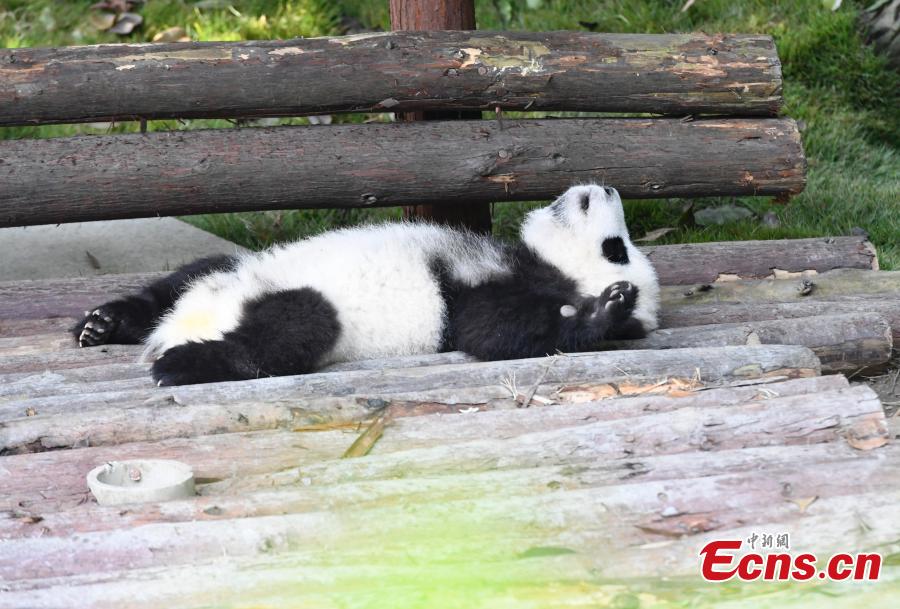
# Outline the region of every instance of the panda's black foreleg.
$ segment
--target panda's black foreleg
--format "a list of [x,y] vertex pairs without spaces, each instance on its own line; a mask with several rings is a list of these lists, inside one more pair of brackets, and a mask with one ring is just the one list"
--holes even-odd
[[600,348],[603,341],[621,338],[623,333],[636,335],[643,332],[641,324],[631,316],[637,299],[637,288],[628,282],[621,282],[610,285],[600,296],[581,300],[571,305],[557,295],[551,296],[509,282],[501,284],[486,284],[461,293],[455,300],[450,320],[453,346],[484,361],[537,357],[562,352],[590,351]]
[[592,350],[598,349],[603,341],[643,338],[647,335],[641,322],[632,316],[637,300],[638,288],[629,282],[623,281],[611,284],[599,296],[582,300],[577,307],[571,307],[566,312],[566,320],[561,327],[561,350],[570,352]]
[[251,379],[260,377],[299,374],[314,371],[325,354],[335,345],[340,333],[340,324],[334,306],[317,291],[309,288],[305,288],[268,294],[246,304],[238,327],[224,336],[222,340],[184,344],[168,350],[153,364],[152,375],[159,385],[177,385]]
[[139,344],[148,333],[157,319],[172,306],[183,289],[191,280],[218,271],[232,268],[237,260],[233,257],[224,255],[199,259],[181,267],[171,274],[150,284],[137,293],[105,303],[88,312],[71,330],[80,347],[87,347],[110,343],[117,344]]

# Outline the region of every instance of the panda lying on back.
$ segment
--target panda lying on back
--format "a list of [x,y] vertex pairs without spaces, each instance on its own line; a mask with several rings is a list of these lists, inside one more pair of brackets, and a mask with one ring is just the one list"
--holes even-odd
[[106,303],[92,312],[72,330],[82,348],[107,343],[146,344],[145,356],[153,359],[152,376],[161,385],[177,385],[307,373],[334,362],[461,350],[486,361],[598,349],[603,340],[640,338],[657,326],[658,286],[656,275],[647,258],[630,243],[619,195],[613,188],[584,185],[571,188],[550,205],[527,214],[521,230],[522,243],[514,246],[465,231],[424,223],[391,223],[330,232],[256,254],[203,259],[186,266],[135,295]]

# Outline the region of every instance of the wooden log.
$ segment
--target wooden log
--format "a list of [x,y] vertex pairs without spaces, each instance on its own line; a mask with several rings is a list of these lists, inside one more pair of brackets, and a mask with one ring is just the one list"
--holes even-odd
[[[86,498],[83,479],[76,493],[63,497],[33,493],[25,499],[10,504],[0,522],[0,534],[5,539],[50,535],[60,537],[76,533],[122,529],[154,522],[185,522],[254,517],[314,511],[327,504],[330,509],[422,500],[439,501],[456,499],[462,496],[484,496],[502,487],[508,495],[536,494],[562,487],[569,489],[608,486],[626,483],[664,482],[689,478],[718,477],[718,481],[745,476],[749,473],[764,475],[761,486],[777,483],[787,492],[786,500],[824,494],[831,496],[852,494],[865,490],[875,490],[874,485],[883,481],[890,487],[890,476],[899,473],[896,461],[886,460],[883,454],[862,453],[843,446],[814,444],[798,446],[776,446],[652,456],[642,459],[635,475],[635,463],[616,460],[588,462],[579,460],[576,466],[547,465],[536,467],[456,474],[452,472],[372,479],[363,467],[352,473],[345,470],[299,486],[291,485],[271,489],[245,490],[238,494],[224,494],[218,489],[203,486],[203,495],[188,500],[130,506],[129,510],[99,506]],[[805,468],[798,470],[797,463],[815,464],[834,473],[826,479],[807,476]],[[855,468],[855,475],[842,477],[838,473],[846,468]],[[782,476],[800,476],[787,486]],[[188,461],[198,473],[196,463]],[[676,520],[670,524],[684,525]]]
[[858,299],[839,301],[824,301],[810,300],[782,303],[755,302],[739,303],[693,304],[686,303],[679,306],[664,307],[661,312],[661,328],[677,328],[702,324],[728,324],[792,319],[830,315],[845,315],[863,311],[881,316],[888,321],[891,328],[894,345],[900,344],[900,297],[893,297],[889,295],[868,297],[864,295]]
[[444,201],[480,202],[547,199],[558,195],[576,181],[601,181],[616,185],[623,198],[645,198],[722,195],[773,195],[799,192],[803,189],[805,161],[796,124],[788,119],[677,120],[675,119],[578,119],[505,121],[502,125],[484,121],[441,121],[395,124],[342,125],[325,128],[291,127],[73,137],[44,140],[9,140],[0,143],[0,226],[9,226],[147,216],[290,208],[339,208],[429,204]]
[[780,63],[770,36],[683,34],[661,35],[626,34],[432,31],[375,33],[342,37],[229,43],[122,44],[57,48],[4,49],[0,57],[0,125],[172,118],[286,116],[347,112],[387,112],[437,110],[559,110],[776,116],[782,103]]
[[[826,442],[849,442],[848,438],[867,436],[884,443],[889,435],[880,400],[869,387],[853,387],[818,394],[778,397],[736,405],[695,407],[688,405],[668,411],[621,419],[590,418],[584,425],[524,433],[496,442],[497,435],[488,436],[479,417],[471,417],[459,424],[477,436],[455,442],[388,453],[380,461],[366,460],[366,472],[370,479],[395,476],[399,471],[409,476],[443,471],[470,472],[494,470],[509,467],[535,467],[549,463],[618,458],[639,459],[648,456],[689,452],[693,450],[724,450],[756,446]],[[317,479],[321,475],[333,481],[340,480],[340,466],[311,463],[290,470],[222,482],[220,490],[236,493],[296,484],[307,478]],[[411,427],[427,424],[429,420],[409,419],[404,422]],[[471,426],[482,426],[481,438]],[[483,415],[494,421],[505,417],[490,417],[490,412]]]
[[864,237],[827,237],[804,239],[698,243],[641,247],[652,261],[662,284],[667,285],[705,283],[751,279],[781,278],[791,273],[807,271],[823,272],[840,268],[855,268],[871,270],[878,270],[877,254],[873,245]]
[[[414,31],[459,30],[476,30],[474,0],[390,0],[391,30]],[[443,224],[465,227],[476,232],[490,234],[492,229],[491,207],[485,203],[457,202],[454,204],[421,205],[404,207],[404,217],[408,219],[420,218]],[[463,111],[453,110],[398,111],[394,115],[399,122],[411,122],[427,120],[446,120],[481,119],[480,110]],[[532,55],[534,51],[522,45],[521,56]],[[455,70],[453,78],[458,78],[459,71]]]
[[853,302],[872,297],[895,299],[900,292],[900,271],[866,271],[854,269],[837,269],[832,271],[781,280],[766,280],[731,282],[722,282],[691,287],[668,286],[662,288],[661,294],[663,309],[690,304],[734,303],[738,304],[769,303],[792,303],[808,301],[836,301]]
[[[445,552],[428,553],[423,546],[445,547],[426,533],[428,525],[441,534],[447,525],[437,522],[402,532],[397,539],[423,551],[392,555],[377,552],[378,544],[368,540],[318,548],[299,539],[293,549],[274,545],[265,525],[244,540],[242,555],[226,555],[191,565],[189,579],[182,564],[143,570],[124,562],[87,574],[71,577],[20,579],[6,583],[4,600],[14,607],[37,609],[64,609],[75,603],[82,607],[142,608],[215,606],[365,606],[389,597],[394,606],[416,605],[423,598],[459,599],[461,607],[474,599],[485,606],[532,605],[542,592],[553,598],[546,605],[570,608],[599,605],[612,598],[661,600],[704,597],[710,586],[697,581],[698,552],[706,543],[718,539],[746,539],[767,525],[804,542],[804,550],[820,556],[893,547],[900,532],[900,524],[892,515],[899,494],[892,492],[861,495],[856,506],[848,499],[821,500],[811,515],[786,522],[749,522],[746,526],[687,537],[629,546],[617,539],[600,539],[581,529],[603,505],[602,499],[565,509],[567,520],[579,528],[571,535],[543,535],[539,524],[530,539],[523,535],[500,540],[486,527],[497,524],[502,532],[510,531],[500,519],[471,523],[469,528],[453,528],[459,542],[448,539],[448,549],[485,530],[481,548],[472,548],[465,559],[448,560]],[[896,597],[896,586],[887,581],[877,586],[816,585],[827,607],[865,606],[890,608]],[[771,587],[748,584],[728,587],[728,607],[763,606],[773,600]],[[810,594],[788,591],[778,597],[778,606],[793,609],[809,607]],[[309,521],[292,529],[289,539],[296,539],[322,523]],[[372,533],[380,517],[345,528]],[[230,548],[237,534],[245,531],[247,522],[225,534]],[[534,520],[544,523],[545,505],[536,510]],[[248,548],[252,542],[260,542],[255,551]],[[494,552],[483,547],[495,543]],[[415,517],[399,515],[406,522]],[[93,538],[86,543],[99,547]]]
[[19,355],[0,356],[0,373],[6,374],[13,373],[41,372],[51,370],[57,370],[69,368],[76,368],[100,364],[124,364],[136,362],[143,349],[138,345],[126,345],[110,344],[98,348],[84,349],[70,349],[46,353]]
[[[659,541],[668,537],[634,526],[634,515],[652,513],[665,516],[667,508],[709,515],[724,522],[723,531],[740,525],[785,521],[788,513],[799,517],[801,510],[784,496],[784,485],[769,485],[769,500],[760,502],[776,509],[741,510],[741,503],[755,496],[753,492],[736,493],[730,486],[713,494],[703,480],[698,488],[686,490],[684,503],[677,507],[661,496],[659,484],[642,493],[629,483],[617,493],[603,487],[571,490],[563,488],[529,496],[510,496],[493,486],[486,497],[463,496],[452,501],[419,499],[415,511],[402,503],[367,509],[320,510],[295,514],[186,523],[154,523],[123,530],[84,533],[65,538],[43,537],[8,540],[0,556],[0,574],[7,580],[40,577],[55,577],[94,572],[126,563],[131,568],[189,564],[225,554],[229,556],[284,552],[299,547],[305,552],[337,555],[354,564],[353,549],[372,547],[389,562],[391,555],[401,555],[405,547],[416,558],[424,558],[425,547],[432,546],[429,560],[458,562],[474,549],[483,560],[517,554],[532,546],[554,546],[577,530],[586,536],[579,540],[587,546],[614,539],[617,548]],[[813,513],[836,515],[861,502],[860,497],[853,496],[822,500]],[[883,506],[896,501],[900,491],[879,489],[876,500],[866,496],[867,506]],[[819,470],[817,479],[830,478],[827,471]],[[555,463],[567,465],[560,452]],[[433,530],[443,520],[445,529]],[[595,553],[594,560],[608,561]],[[510,552],[517,544],[528,544]]]
[[[198,478],[212,480],[271,473],[294,466],[337,459],[361,432],[359,426],[351,425],[331,427],[318,427],[305,431],[256,431],[150,441],[144,440],[118,444],[4,457],[3,466],[6,476],[0,480],[0,509],[21,509],[40,514],[80,505],[85,498],[84,473],[97,465],[111,460],[153,458],[175,459],[190,464]],[[475,421],[485,423],[478,429],[471,429],[473,412],[459,413],[459,407],[437,420],[432,416],[421,419],[408,409],[393,409],[394,419],[387,434],[377,446],[376,454],[476,438],[486,433],[509,438],[535,429],[548,430],[583,424],[590,421],[619,419],[669,411],[688,406],[695,408],[733,406],[747,402],[802,395],[811,395],[847,389],[849,385],[845,377],[834,376],[797,379],[777,383],[708,389],[683,397],[651,395],[580,404],[568,403],[558,408],[517,409],[488,415],[491,404],[479,405]],[[337,474],[342,480],[348,475],[346,467],[338,466]],[[422,475],[436,475],[435,470]]]
[[[436,366],[421,368],[313,374],[191,386],[103,392],[89,395],[67,395],[0,402],[0,453],[39,451],[54,447],[115,442],[120,437],[140,429],[146,439],[231,431],[237,426],[246,431],[251,420],[260,428],[271,428],[288,418],[294,426],[365,419],[384,405],[384,400],[372,399],[346,404],[321,399],[325,396],[335,397],[392,395],[399,397],[406,392],[439,391],[452,395],[472,387],[493,387],[495,392],[505,391],[504,382],[513,382],[522,387],[629,379],[635,381],[668,377],[697,378],[709,383],[769,376],[805,377],[820,374],[820,362],[810,350],[799,346],[765,346],[655,351],[621,351],[518,360]],[[52,415],[67,414],[67,423],[63,424]]]
[[[657,330],[644,340],[611,342],[604,346],[609,349],[643,349],[704,348],[761,344],[797,345],[810,348],[819,359],[824,373],[851,372],[883,366],[891,359],[893,341],[891,327],[885,317],[872,313],[848,313],[850,314],[695,326]],[[0,371],[13,366],[12,362],[46,367],[47,371],[37,374],[24,372],[0,375],[0,396],[17,396],[21,398],[85,394],[136,389],[153,387],[147,364],[109,364],[69,370],[56,367],[55,363],[70,364],[74,357],[66,351],[62,358],[57,352],[40,357],[0,358]],[[333,372],[429,366],[476,362],[475,358],[460,352],[348,362],[327,367],[320,372]]]
[[614,342],[609,345],[632,349],[659,349],[759,344],[779,344],[808,346],[820,360],[823,373],[854,372],[862,369],[882,366],[888,363],[892,357],[893,338],[890,323],[878,313],[853,313],[842,315],[831,315],[738,323],[714,324],[657,330],[643,340]]

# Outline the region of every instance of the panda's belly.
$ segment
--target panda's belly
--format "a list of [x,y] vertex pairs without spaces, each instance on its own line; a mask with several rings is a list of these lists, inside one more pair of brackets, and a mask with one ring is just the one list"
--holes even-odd
[[245,259],[235,271],[214,274],[200,280],[182,296],[148,339],[146,356],[156,357],[169,348],[191,341],[218,340],[239,325],[244,303],[268,293],[310,287],[319,292],[336,310],[341,329],[335,347],[323,357],[322,365],[334,362],[436,352],[441,344],[446,308],[437,282],[429,271],[427,252],[414,241],[399,239],[382,239],[366,245],[366,233],[351,235],[337,233]]

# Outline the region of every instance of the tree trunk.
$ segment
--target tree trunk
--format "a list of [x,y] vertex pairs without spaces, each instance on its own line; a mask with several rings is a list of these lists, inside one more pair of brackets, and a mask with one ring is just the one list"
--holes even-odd
[[[390,0],[391,24],[393,30],[475,30],[476,26],[474,4],[474,0]],[[492,229],[491,210],[489,204],[466,201],[456,201],[453,206],[429,204],[404,207],[404,216],[408,219],[416,218],[470,229],[476,232],[490,234]],[[468,112],[433,111],[397,112],[395,117],[402,122],[413,122],[427,120],[480,119],[480,111]]]

